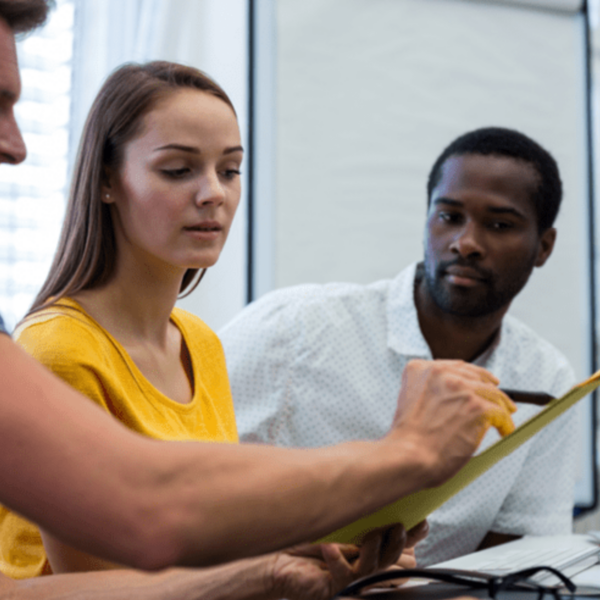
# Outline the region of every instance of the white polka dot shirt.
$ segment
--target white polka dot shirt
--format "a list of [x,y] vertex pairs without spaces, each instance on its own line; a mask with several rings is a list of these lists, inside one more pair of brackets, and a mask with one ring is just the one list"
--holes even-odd
[[[379,438],[387,432],[394,416],[403,367],[413,358],[431,359],[431,353],[419,327],[413,292],[416,265],[410,266],[393,280],[380,281],[367,286],[351,284],[304,285],[272,292],[249,306],[220,332],[228,364],[241,440],[299,447],[317,447],[351,440]],[[430,516],[430,536],[416,548],[420,566],[432,564],[474,551],[488,531],[518,535],[571,533],[573,492],[576,470],[578,416],[572,409],[482,476]],[[574,384],[574,374],[565,357],[521,322],[508,315],[504,318],[499,338],[476,362],[495,374],[504,388],[561,395]],[[531,417],[540,408],[520,404],[514,419],[517,425]],[[481,450],[499,439],[495,430],[489,431],[482,444]]]

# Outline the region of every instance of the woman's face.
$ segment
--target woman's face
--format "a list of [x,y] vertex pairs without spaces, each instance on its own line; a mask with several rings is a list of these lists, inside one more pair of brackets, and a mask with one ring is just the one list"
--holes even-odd
[[120,260],[124,252],[129,252],[147,264],[155,263],[183,269],[208,267],[215,264],[226,240],[240,197],[240,166],[243,154],[237,120],[231,108],[222,100],[208,93],[196,90],[184,89],[170,94],[143,118],[140,134],[125,145],[122,164],[116,173],[110,173],[109,186],[103,189],[103,200],[113,205],[113,218]]

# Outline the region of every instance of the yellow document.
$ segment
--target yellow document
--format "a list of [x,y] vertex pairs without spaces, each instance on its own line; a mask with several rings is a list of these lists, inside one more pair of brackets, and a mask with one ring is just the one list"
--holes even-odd
[[576,386],[562,397],[553,400],[542,410],[511,433],[473,458],[453,477],[439,487],[423,490],[405,497],[322,538],[319,542],[358,543],[372,529],[394,523],[402,523],[407,531],[423,520],[431,513],[510,453],[600,385],[600,370],[588,379]]

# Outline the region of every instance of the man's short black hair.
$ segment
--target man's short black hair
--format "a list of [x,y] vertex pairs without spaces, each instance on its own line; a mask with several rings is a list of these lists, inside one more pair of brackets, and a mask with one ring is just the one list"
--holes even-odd
[[14,34],[27,33],[44,24],[50,10],[54,5],[54,0],[0,0],[0,16],[8,25]]
[[429,175],[427,189],[429,204],[433,191],[441,179],[443,166],[449,157],[469,154],[508,157],[528,163],[534,168],[539,177],[539,184],[532,197],[538,220],[538,232],[542,233],[553,225],[559,210],[562,197],[562,184],[556,162],[550,153],[526,135],[514,130],[496,127],[488,127],[479,129],[466,133],[455,140],[443,151],[434,164]]

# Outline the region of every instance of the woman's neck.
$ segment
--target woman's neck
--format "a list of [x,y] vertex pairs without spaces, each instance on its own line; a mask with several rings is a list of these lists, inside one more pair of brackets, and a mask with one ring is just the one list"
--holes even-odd
[[125,257],[121,256],[115,274],[107,284],[99,288],[78,293],[74,297],[95,320],[125,346],[144,342],[163,347],[167,345],[169,330],[170,316],[177,299],[184,273],[181,269],[168,269],[156,265],[144,264],[129,264]]

